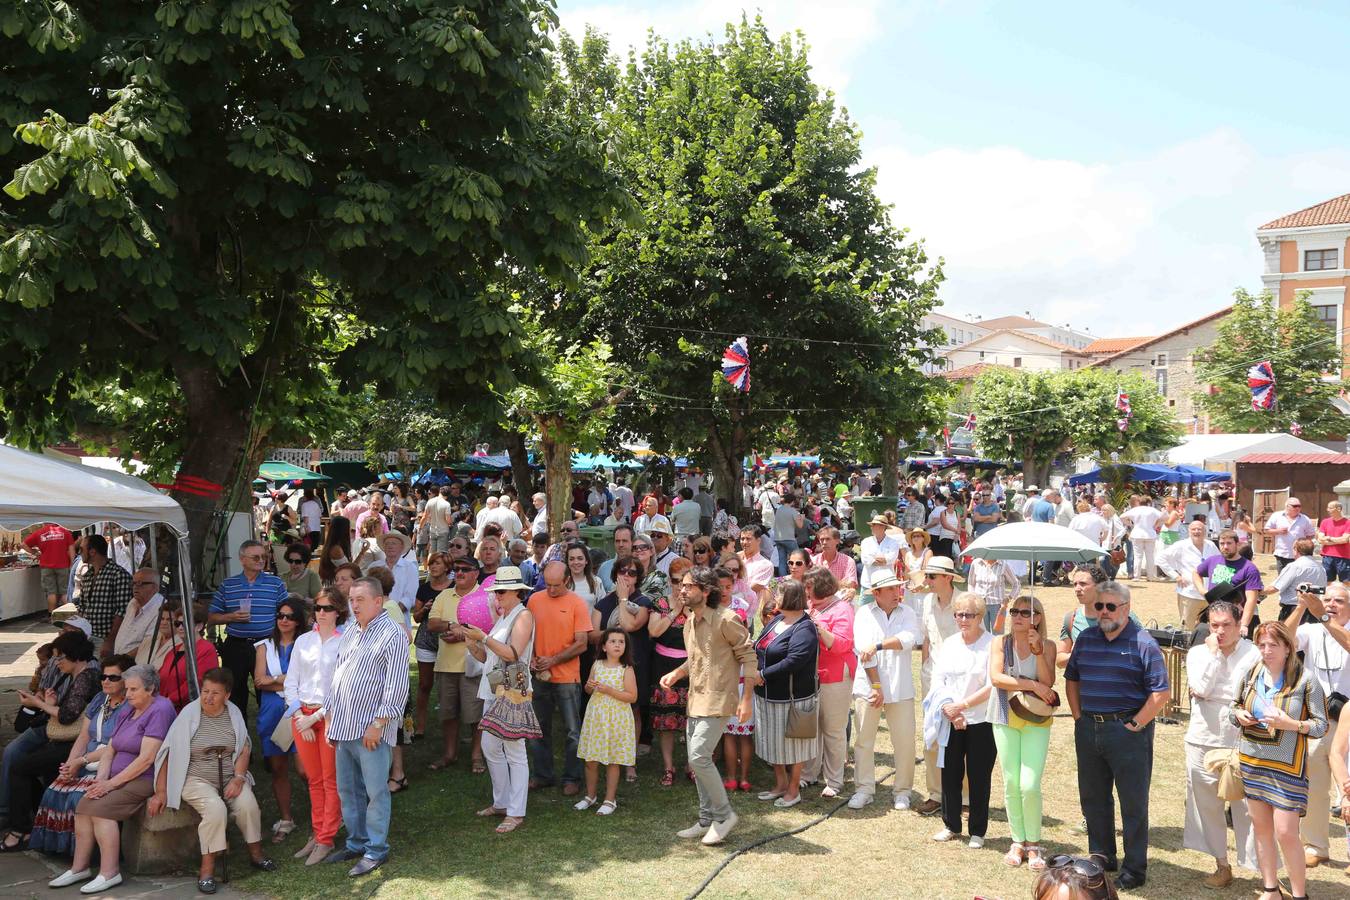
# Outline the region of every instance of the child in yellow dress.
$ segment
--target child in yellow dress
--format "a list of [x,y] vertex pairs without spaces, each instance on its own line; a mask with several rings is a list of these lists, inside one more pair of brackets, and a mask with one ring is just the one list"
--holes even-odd
[[631,706],[637,699],[636,677],[631,664],[627,635],[620,627],[605,630],[601,640],[602,657],[595,661],[583,690],[590,695],[579,739],[577,756],[586,761],[586,793],[574,808],[582,812],[597,803],[599,765],[606,765],[606,795],[597,812],[601,815],[611,815],[617,807],[616,796],[622,766],[634,766],[636,758],[636,731]]

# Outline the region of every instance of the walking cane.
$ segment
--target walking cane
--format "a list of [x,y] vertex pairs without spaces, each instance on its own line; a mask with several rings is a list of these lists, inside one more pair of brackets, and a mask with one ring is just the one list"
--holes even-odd
[[[226,782],[224,771],[224,763],[225,759],[232,756],[232,749],[225,746],[206,747],[203,752],[208,759],[214,756],[217,762],[218,778],[218,794],[227,807],[227,819],[226,823],[228,829],[228,801],[224,795],[224,789]],[[228,875],[227,850],[217,853],[217,869],[216,876],[217,880],[223,883],[228,883],[229,879]]]

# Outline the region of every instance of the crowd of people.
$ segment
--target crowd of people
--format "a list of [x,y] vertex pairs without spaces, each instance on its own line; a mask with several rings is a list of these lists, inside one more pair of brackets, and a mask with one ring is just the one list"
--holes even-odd
[[[959,475],[910,480],[900,506],[861,521],[869,535],[855,542],[852,503],[878,489],[858,476],[834,485],[805,478],[750,482],[745,499],[753,517],[741,524],[697,482],[636,497],[621,481],[582,483],[556,541],[540,493],[526,510],[505,483],[486,491],[344,491],[327,511],[308,493],[294,509],[283,496],[259,518],[263,534],[239,547],[239,573],[224,580],[188,635],[181,607],[162,598],[156,570],[111,562],[102,536],[84,536],[66,552],[79,574],[79,617],[66,621],[24,702],[41,721],[5,748],[0,810],[9,827],[0,850],[30,847],[71,856],[70,868],[51,883],[94,893],[118,884],[118,822],[188,805],[200,816],[200,891],[215,892],[215,863],[233,816],[255,867],[275,868],[264,848],[303,830],[309,837],[294,855],[309,864],[344,863],[358,877],[388,860],[392,797],[409,786],[403,747],[426,736],[434,700],[438,726],[435,772],[467,762],[491,781],[491,803],[477,813],[506,835],[526,822],[530,792],[558,788],[578,812],[615,815],[643,752],[659,757],[662,788],[679,781],[678,736],[684,735],[684,774],[698,789],[697,820],[677,835],[716,846],[738,825],[733,795],[787,809],[817,796],[859,810],[877,801],[875,741],[883,717],[897,751],[889,799],[893,809],[942,818],[932,840],[982,848],[989,832],[993,766],[1001,766],[1010,848],[1002,862],[1064,880],[1066,870],[1131,889],[1146,882],[1155,721],[1176,691],[1190,693],[1184,846],[1213,856],[1212,888],[1232,882],[1226,818],[1238,838],[1237,865],[1258,870],[1271,900],[1282,856],[1295,896],[1305,894],[1306,868],[1328,860],[1331,787],[1350,792],[1350,727],[1344,727],[1350,593],[1341,581],[1350,525],[1336,503],[1315,526],[1294,501],[1258,528],[1225,494],[1197,503],[1137,495],[1119,514],[1101,498]],[[1102,546],[1102,561],[1043,573],[1070,582],[1080,605],[1055,630],[1010,563],[960,559],[966,542],[1015,519],[1061,523]],[[1042,788],[1056,712],[1071,714],[1087,860],[1052,856],[1042,844]],[[1131,611],[1131,579],[1175,582],[1178,625],[1194,632],[1185,685],[1171,685],[1160,647]],[[1269,589],[1249,557],[1255,534],[1274,535],[1279,576]],[[599,554],[579,539],[581,526],[609,523],[614,554]],[[265,836],[253,773],[266,777],[279,815]],[[310,793],[308,829],[292,816],[292,770]],[[753,758],[771,767],[773,784],[752,785]],[[1260,601],[1279,593],[1279,616],[1262,621]],[[915,753],[922,751],[925,784],[916,786]]]

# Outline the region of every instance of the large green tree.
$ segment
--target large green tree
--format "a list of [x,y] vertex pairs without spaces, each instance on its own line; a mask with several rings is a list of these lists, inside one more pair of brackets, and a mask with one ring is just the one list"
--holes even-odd
[[[1094,368],[1066,371],[1034,371],[997,368],[981,372],[971,390],[970,405],[976,416],[976,447],[983,455],[998,459],[1022,460],[1025,483],[1047,484],[1051,463],[1061,454],[1102,457],[1104,461],[1114,452],[1121,461],[1137,461],[1147,452],[1173,445],[1182,431],[1154,386],[1137,373],[1122,374]],[[1118,429],[1117,394],[1122,390],[1128,394],[1133,415],[1124,431]]]
[[[915,369],[922,361],[920,318],[932,306],[940,271],[891,219],[875,190],[875,171],[861,164],[860,131],[812,79],[805,44],[797,37],[774,39],[759,20],[728,27],[723,41],[668,43],[652,35],[643,53],[620,69],[592,33],[569,62],[575,78],[595,86],[590,102],[641,215],[592,232],[592,262],[577,289],[560,296],[558,317],[574,334],[605,336],[636,382],[635,401],[622,405],[612,436],[640,435],[662,450],[693,451],[711,467],[720,496],[739,502],[743,457],[788,433],[796,446],[834,446],[846,423],[866,423],[879,434],[904,427],[893,406],[874,403],[880,369]],[[718,365],[726,344],[742,333],[750,338],[751,392],[737,393],[719,376]]]
[[[296,405],[367,385],[397,395],[428,381],[442,403],[509,382],[520,331],[503,304],[486,290],[505,261],[558,277],[587,258],[580,222],[593,215],[595,173],[583,165],[594,151],[574,148],[575,134],[535,118],[535,104],[549,76],[547,28],[555,17],[549,0],[371,0],[363,3],[213,2],[107,0],[85,4],[21,0],[0,10],[6,52],[0,58],[0,168],[13,173],[0,216],[0,379],[9,385],[2,410],[8,433],[30,444],[65,434],[90,390],[148,388],[142,415],[163,420],[162,435],[175,441],[182,472],[230,486],[245,478],[261,450],[259,435],[295,414]],[[190,521],[199,553],[212,510],[193,505]]]
[[[1210,416],[1214,430],[1224,432],[1255,432],[1286,431],[1297,424],[1305,436],[1316,439],[1346,434],[1345,418],[1331,403],[1342,388],[1339,377],[1343,366],[1342,335],[1318,320],[1304,293],[1290,307],[1279,307],[1269,291],[1255,296],[1239,288],[1231,313],[1221,322],[1215,343],[1197,354],[1196,379],[1206,388],[1195,395],[1198,406]],[[1253,410],[1247,379],[1248,369],[1262,361],[1270,361],[1276,378],[1276,407],[1271,410]]]

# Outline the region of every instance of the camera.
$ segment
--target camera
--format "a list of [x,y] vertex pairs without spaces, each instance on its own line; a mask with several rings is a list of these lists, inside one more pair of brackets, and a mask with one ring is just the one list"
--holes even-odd
[[1325,595],[1325,587],[1311,584],[1312,583],[1302,583],[1297,586],[1296,590],[1301,593],[1306,593],[1316,595]]

